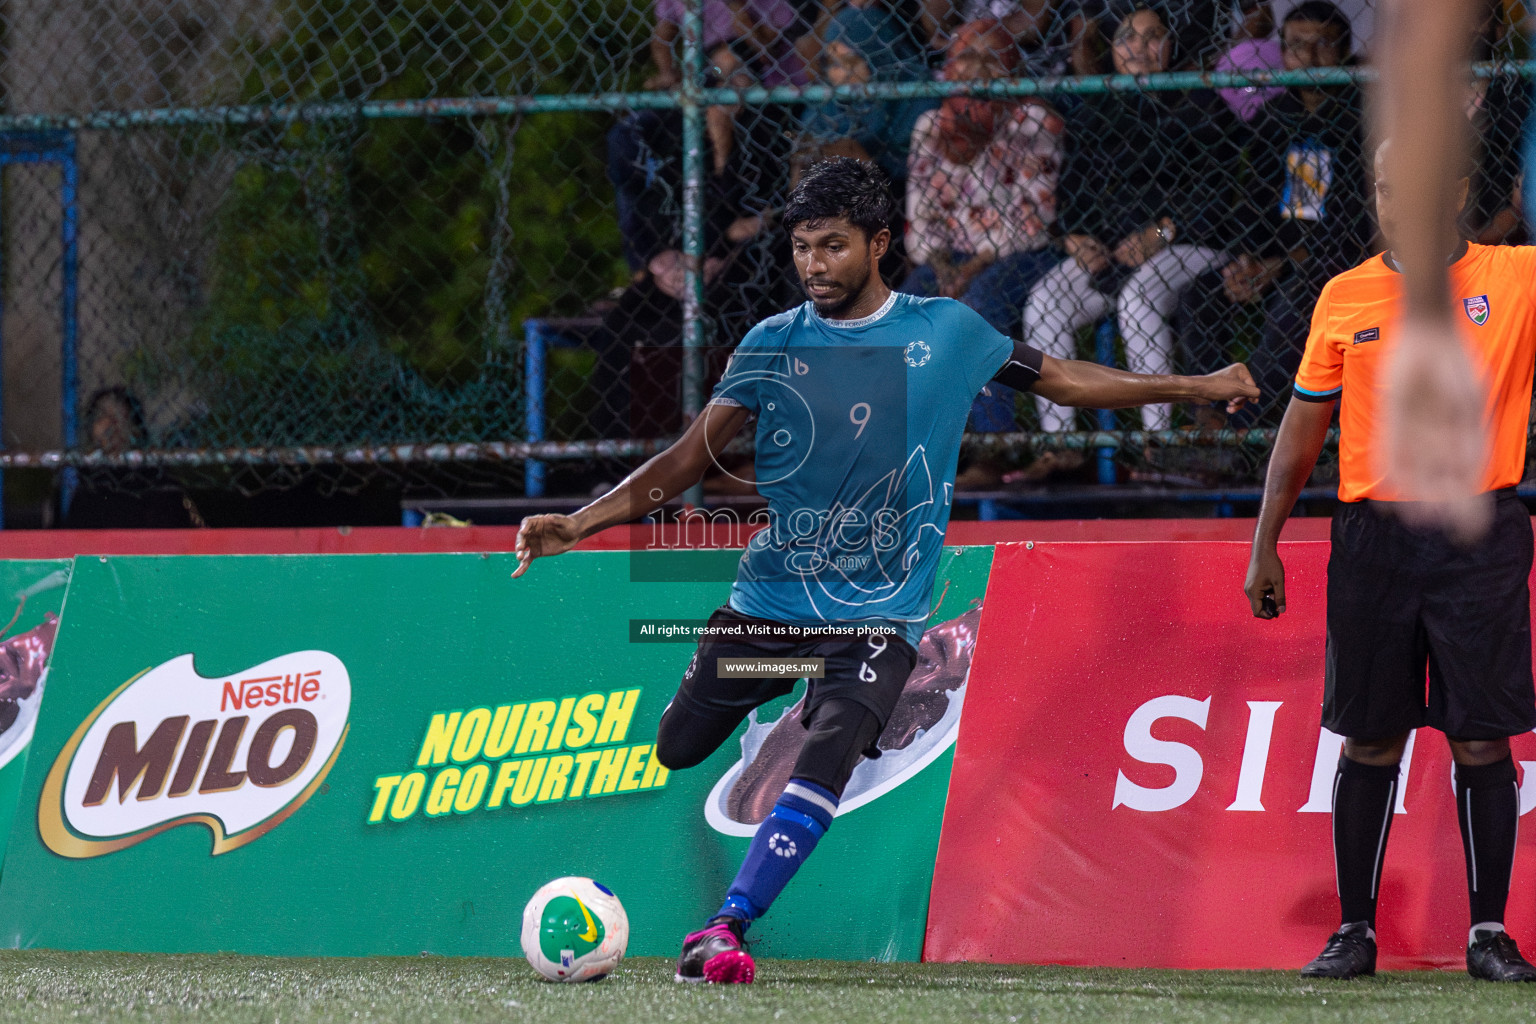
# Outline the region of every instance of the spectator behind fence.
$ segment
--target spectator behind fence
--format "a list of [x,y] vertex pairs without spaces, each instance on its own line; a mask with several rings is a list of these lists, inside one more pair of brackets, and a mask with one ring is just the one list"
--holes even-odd
[[[1051,108],[1036,100],[1005,101],[956,96],[918,118],[909,159],[906,242],[908,258],[917,265],[899,290],[922,296],[942,295],[962,300],[1002,333],[1017,335],[1021,306],[1032,284],[1053,265],[1049,233],[1055,218],[1064,122]],[[1019,52],[999,22],[990,20],[962,26],[952,41],[943,74],[951,82],[1004,77],[1018,64]],[[972,430],[1010,430],[1014,422],[1012,391],[992,384],[973,408]]]
[[[1174,332],[1169,320],[1182,293],[1196,277],[1226,262],[1224,247],[1231,236],[1232,171],[1238,151],[1233,141],[1237,121],[1212,90],[1187,91],[1112,92],[1086,97],[1068,129],[1068,157],[1061,178],[1065,198],[1060,219],[1068,258],[1047,273],[1030,294],[1024,314],[1025,340],[1056,358],[1075,357],[1076,332],[1116,311],[1129,369],[1146,374],[1171,372]],[[1165,71],[1176,59],[1175,41],[1158,12],[1143,4],[1119,23],[1114,34],[1113,56],[1116,73],[1138,75]],[[1043,430],[1066,430],[1073,426],[1073,409],[1037,401]],[[1141,415],[1149,430],[1170,426],[1170,406],[1147,406]]]
[[[1215,63],[1215,71],[1222,72],[1281,69],[1284,65],[1281,43],[1273,37],[1275,24],[1270,0],[1239,0],[1234,14],[1231,45]],[[1253,86],[1217,90],[1219,94],[1238,117],[1248,123],[1265,103],[1281,95],[1285,89]]]
[[[640,275],[659,252],[681,246],[682,175],[682,120],[676,110],[640,110],[621,116],[607,135],[607,177],[613,185],[623,251],[632,274]],[[708,149],[706,187],[712,197],[705,219],[725,217],[725,223],[710,223],[720,230],[739,216],[755,216],[774,203],[766,182],[779,172],[768,167],[761,155],[771,151],[782,160],[782,107],[752,109],[744,125],[741,107],[710,106],[705,108]],[[739,42],[716,46],[708,56],[705,85],[747,88],[759,83],[749,47]]]
[[[899,189],[907,175],[907,157],[917,117],[936,104],[931,98],[900,101],[832,101],[807,107],[802,117],[797,159],[808,164],[824,156],[842,155],[875,161]],[[845,5],[832,16],[824,30],[825,42],[818,62],[821,81],[832,86],[923,80],[929,76],[925,57],[896,13],[878,4],[866,6]]]
[[1022,50],[1032,50],[1041,44],[1053,19],[1054,0],[955,0],[953,6],[959,25],[988,20],[997,20],[1013,40]]
[[[951,32],[971,23],[989,20],[999,21],[1020,52],[1022,60],[1013,73],[1019,77],[1042,77],[1073,73],[1070,63],[1075,33],[1081,27],[1072,19],[1078,8],[1077,0],[953,0],[940,0],[948,16],[943,24],[954,26]],[[948,31],[943,37],[948,40],[953,37]]]
[[[1238,256],[1224,267],[1199,279],[1184,297],[1184,347],[1193,365],[1217,367],[1234,341],[1234,305],[1262,303],[1263,323],[1259,346],[1247,360],[1266,402],[1287,393],[1307,338],[1313,308],[1325,281],[1369,256],[1372,227],[1365,190],[1368,169],[1363,157],[1361,93],[1356,85],[1294,87],[1264,106],[1254,119],[1248,156],[1251,176],[1243,209],[1252,213]],[[1337,7],[1326,0],[1309,0],[1288,12],[1281,30],[1286,71],[1347,64],[1351,50],[1351,27]]]
[[1207,54],[1218,48],[1223,37],[1221,26],[1224,22],[1222,10],[1225,5],[1217,0],[1061,0],[1056,14],[1068,24],[1072,39],[1072,68],[1077,75],[1097,75],[1106,72],[1105,44],[1127,17],[1140,8],[1152,8],[1172,36],[1177,57],[1165,70],[1179,70],[1186,66],[1201,67]]
[[[1459,224],[1465,237],[1482,244],[1525,244],[1531,237],[1522,211],[1521,194],[1522,169],[1521,154],[1522,126],[1531,112],[1531,83],[1518,74],[1500,74],[1487,78],[1474,78],[1468,84],[1467,114],[1474,130],[1477,168],[1471,179],[1468,199]],[[1506,50],[1508,29],[1499,0],[1486,0],[1475,40],[1473,58],[1476,62],[1496,59]]]
[[[703,46],[706,53],[714,52],[721,44],[733,43],[757,69],[763,84],[770,86],[805,84],[807,75],[792,42],[803,24],[795,5],[787,0],[702,0]],[[672,89],[681,83],[678,58],[685,7],[684,0],[655,0],[655,25],[650,43],[650,53],[657,72],[645,81],[646,89]]]
[[[1374,31],[1376,10],[1384,5],[1385,0],[1335,0],[1335,4],[1350,24],[1352,53],[1359,61],[1369,58]],[[1273,0],[1274,16],[1282,24],[1293,8],[1299,6],[1308,0]],[[1490,0],[1496,4],[1502,4],[1503,0]]]
[[925,64],[932,66],[932,58],[942,53],[948,36],[947,27],[952,13],[951,0],[792,0],[801,12],[801,19],[812,28],[794,41],[805,68],[814,69],[818,66],[830,21],[843,10],[850,7],[870,11],[885,11],[895,18],[905,38],[923,58]]
[[[160,468],[133,469],[110,467],[93,467],[78,471],[79,485],[67,505],[60,499],[60,525],[67,529],[156,529],[202,527],[206,525],[191,498]],[[88,401],[84,418],[88,446],[107,455],[117,455],[147,446],[148,434],[142,406],[136,397],[122,386],[97,390]]]
[[[636,394],[631,417],[630,376],[635,350],[677,347],[681,338],[681,305],[685,268],[682,246],[681,118],[677,111],[641,111],[625,116],[610,134],[609,174],[615,181],[626,251],[635,275],[591,342],[598,356],[591,384],[600,401],[589,419],[599,437],[649,436],[675,429],[676,396]],[[761,110],[739,106],[706,107],[706,168],[704,226],[707,334],[712,343],[731,345],[757,320],[782,307],[791,274],[771,236],[773,208],[783,200],[788,152],[783,124]],[[712,51],[706,85],[749,89],[757,80],[737,47],[726,45]]]

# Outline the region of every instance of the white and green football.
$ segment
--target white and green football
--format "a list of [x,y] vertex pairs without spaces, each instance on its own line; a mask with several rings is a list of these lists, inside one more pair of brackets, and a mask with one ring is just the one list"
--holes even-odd
[[621,962],[626,951],[629,929],[627,915],[617,895],[602,885],[586,877],[562,877],[547,883],[536,892],[524,909],[521,937],[522,950],[531,965],[546,980],[558,982],[596,981],[604,977]]

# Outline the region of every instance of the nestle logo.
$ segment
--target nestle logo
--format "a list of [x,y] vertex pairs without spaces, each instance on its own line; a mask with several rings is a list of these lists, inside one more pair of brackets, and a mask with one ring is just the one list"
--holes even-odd
[[231,708],[238,710],[246,708],[313,701],[320,695],[320,671],[312,671],[301,674],[296,673],[285,676],[274,676],[225,682],[219,709],[222,712]]
[[1380,332],[1379,327],[1375,327],[1357,332],[1353,335],[1353,344],[1357,345],[1368,342],[1378,341],[1380,337]]

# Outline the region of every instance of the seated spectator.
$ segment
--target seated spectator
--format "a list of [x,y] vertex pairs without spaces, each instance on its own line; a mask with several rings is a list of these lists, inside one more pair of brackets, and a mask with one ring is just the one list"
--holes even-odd
[[998,21],[1022,50],[1033,50],[1043,42],[1048,28],[1053,20],[1053,0],[956,0],[954,6],[960,25],[989,19]]
[[805,67],[813,70],[818,67],[830,21],[840,12],[849,7],[870,11],[886,11],[894,18],[904,37],[903,48],[909,46],[922,56],[924,64],[931,67],[930,56],[942,54],[947,36],[946,28],[951,11],[951,0],[792,0],[800,9],[802,21],[810,28],[795,39],[795,46]]
[[[1002,333],[1017,336],[1020,308],[1032,284],[1055,262],[1049,250],[1064,128],[1063,120],[1047,105],[1036,100],[1008,101],[956,96],[918,118],[909,157],[906,240],[908,259],[918,265],[899,289],[915,295],[944,295],[962,300]],[[998,21],[983,21],[964,26],[954,37],[943,73],[950,82],[1005,77],[1018,64],[1019,52]],[[994,385],[973,412],[973,430],[1012,430],[1013,392]]]
[[[1214,65],[1217,72],[1234,72],[1256,70],[1275,70],[1284,66],[1280,42],[1272,37],[1275,25],[1270,0],[1239,0],[1233,26],[1232,43]],[[1217,90],[1219,95],[1242,121],[1249,122],[1265,103],[1281,95],[1285,89],[1253,86]]]
[[[639,110],[620,117],[607,135],[607,175],[614,188],[623,252],[633,275],[639,276],[658,253],[681,245],[682,163],[682,119],[676,110]],[[757,110],[744,120],[740,106],[711,106],[704,108],[709,156],[707,187],[720,201],[709,204],[713,212],[749,209],[754,218],[773,205],[766,180],[779,172],[769,165],[784,158],[779,107]],[[705,83],[709,88],[724,85],[747,89],[759,83],[742,44],[722,44],[709,53]]]
[[[1467,112],[1474,133],[1477,164],[1459,226],[1469,239],[1484,244],[1526,244],[1530,238],[1521,203],[1521,147],[1523,128],[1531,108],[1531,84],[1520,75],[1502,73],[1489,78],[1474,78],[1469,82]],[[1509,31],[1498,0],[1484,0],[1481,22],[1474,38],[1473,61],[1493,60],[1506,51]]]
[[[1368,168],[1363,156],[1361,94],[1355,85],[1293,88],[1264,106],[1254,120],[1249,155],[1252,178],[1248,190],[1253,214],[1237,257],[1219,271],[1202,277],[1184,298],[1184,343],[1194,365],[1219,369],[1234,342],[1233,305],[1262,303],[1264,319],[1259,347],[1247,359],[1268,408],[1280,410],[1305,345],[1313,307],[1325,281],[1369,256],[1372,231],[1366,187]],[[1308,0],[1287,13],[1281,32],[1286,70],[1336,66],[1347,62],[1351,49],[1350,25],[1337,7],[1326,0]]]
[[831,7],[843,2],[866,7],[885,5],[904,23],[917,30],[915,38],[925,39],[929,57],[940,60],[947,51],[956,31],[970,23],[989,20],[999,22],[1024,56],[1024,62],[1018,69],[1019,73],[1036,77],[1067,72],[1067,55],[1070,49],[1067,22],[1056,15],[1058,5],[1070,6],[1075,0],[828,0]]
[[1074,73],[1081,75],[1096,75],[1106,73],[1105,42],[1125,18],[1141,7],[1152,8],[1173,37],[1175,52],[1181,56],[1164,70],[1178,70],[1186,66],[1203,67],[1206,55],[1218,47],[1221,34],[1218,27],[1223,4],[1213,0],[1063,0],[1056,15],[1066,23],[1071,41],[1071,63]]
[[[1385,0],[1335,0],[1335,4],[1351,26],[1351,54],[1360,61],[1369,57],[1374,32],[1376,11],[1384,6]],[[1305,0],[1273,0],[1273,14],[1278,23],[1283,23],[1292,9],[1307,1]],[[1490,4],[1502,4],[1503,0],[1489,0]]]
[[[1174,334],[1170,321],[1180,295],[1195,278],[1227,261],[1224,246],[1230,236],[1231,168],[1235,166],[1234,117],[1212,90],[1185,91],[1112,92],[1086,97],[1070,127],[1067,163],[1061,177],[1066,194],[1060,219],[1068,256],[1033,287],[1024,312],[1024,339],[1053,357],[1074,359],[1077,331],[1116,311],[1129,369],[1146,374],[1171,372]],[[1175,40],[1159,13],[1145,4],[1119,22],[1113,38],[1113,63],[1118,74],[1141,75],[1166,71],[1176,60]],[[1075,411],[1039,400],[1042,430],[1070,430]],[[1172,409],[1164,404],[1143,409],[1143,422],[1150,430],[1169,427]]]
[[[703,48],[708,54],[723,44],[736,43],[749,62],[757,67],[763,84],[769,86],[805,84],[807,77],[793,43],[802,22],[795,6],[788,0],[702,0]],[[649,48],[657,72],[645,81],[646,89],[672,89],[682,81],[674,46],[679,45],[685,11],[684,0],[655,0],[656,22]]]
[[[1072,58],[1084,23],[1081,17],[1083,5],[1079,0],[958,0],[957,9],[960,24],[991,18],[1000,21],[1022,53],[1022,61],[1015,73],[1021,77],[1043,77],[1073,74]],[[1064,93],[1052,99],[1055,104],[1070,104],[1075,98]]]
[[[897,101],[832,101],[808,107],[803,114],[798,144],[810,163],[827,155],[843,155],[875,161],[898,187],[906,180],[907,156],[917,117],[937,104],[932,99]],[[929,77],[925,58],[895,13],[877,4],[867,6],[845,5],[828,22],[819,63],[820,81],[833,86],[865,84],[872,82],[915,81]]]
[[[671,111],[639,111],[626,116],[610,133],[609,172],[619,195],[620,227],[634,276],[591,343],[598,356],[591,383],[602,401],[590,419],[599,437],[653,436],[631,433],[630,368],[635,349],[679,346],[686,261],[682,251],[681,114]],[[782,241],[772,237],[772,212],[786,188],[787,142],[781,121],[738,105],[705,108],[707,146],[704,215],[706,332],[714,345],[733,346],[754,322],[784,306],[786,282],[790,280]],[[735,46],[721,46],[711,53],[706,85],[748,89],[757,82],[742,53]],[[658,398],[672,407],[673,397]]]
[[[78,471],[78,486],[66,504],[60,494],[60,525],[67,529],[149,529],[204,527],[205,522],[189,496],[163,469],[134,469],[110,467],[92,467]],[[84,417],[88,447],[110,456],[146,446],[148,435],[143,410],[137,398],[123,386],[100,389],[89,398]]]

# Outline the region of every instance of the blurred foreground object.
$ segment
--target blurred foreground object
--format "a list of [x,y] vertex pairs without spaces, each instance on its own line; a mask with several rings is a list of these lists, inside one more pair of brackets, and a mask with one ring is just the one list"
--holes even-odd
[[1454,221],[1448,219],[1469,147],[1462,102],[1475,3],[1471,0],[1445,0],[1432,4],[1388,0],[1380,50],[1382,75],[1376,102],[1377,138],[1392,140],[1380,153],[1387,177],[1393,183],[1395,220],[1393,250],[1405,278],[1404,314],[1387,367],[1385,472],[1393,488],[1416,504],[1399,506],[1416,523],[1438,525],[1465,541],[1480,538],[1491,520],[1491,501],[1479,491],[1486,454],[1486,384],[1479,379],[1456,331],[1445,258],[1456,246]]

